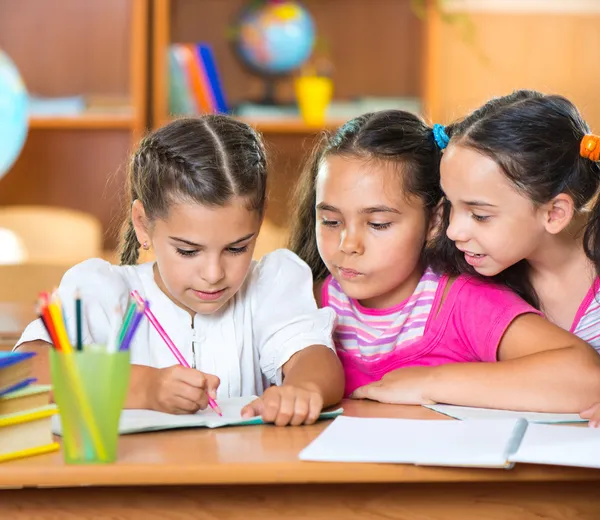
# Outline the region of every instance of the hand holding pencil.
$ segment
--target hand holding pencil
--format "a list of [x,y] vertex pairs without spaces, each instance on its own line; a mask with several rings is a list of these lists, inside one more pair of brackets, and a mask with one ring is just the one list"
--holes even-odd
[[208,407],[210,394],[215,395],[220,382],[217,376],[206,374],[195,369],[175,365],[167,368],[152,370],[147,381],[147,403],[149,408],[158,411],[174,414],[191,414]]
[[[165,330],[158,321],[147,305],[144,310],[146,316],[177,360],[181,366],[188,370],[183,371],[177,370],[168,373],[162,372],[164,377],[159,378],[158,382],[164,383],[166,377],[167,384],[163,384],[162,388],[177,390],[185,394],[177,396],[181,398],[191,400],[199,405],[194,411],[178,411],[169,413],[193,413],[202,408],[202,396],[178,384],[168,384],[172,379],[176,382],[183,383],[202,391],[206,393],[207,401],[211,408],[219,415],[223,415],[213,396],[216,392],[220,382],[218,377],[190,368],[189,364],[175,345]],[[194,407],[180,401],[176,404],[159,399],[158,403],[164,403],[169,409],[178,410],[192,410]],[[138,304],[142,304],[145,302],[137,291],[131,291],[131,295]],[[175,369],[175,367],[171,367],[162,370],[166,370]],[[200,380],[201,376],[205,379]],[[158,395],[162,395],[160,391]],[[199,375],[191,374],[195,373]]]

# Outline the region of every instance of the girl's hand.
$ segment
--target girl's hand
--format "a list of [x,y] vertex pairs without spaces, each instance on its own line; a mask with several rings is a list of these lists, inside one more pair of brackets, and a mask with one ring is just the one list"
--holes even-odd
[[374,382],[360,387],[353,392],[350,397],[356,399],[368,399],[385,403],[412,405],[434,404],[434,402],[426,397],[426,388],[431,376],[431,369],[426,367],[409,367],[395,370],[384,375],[380,381]]
[[208,395],[215,399],[220,382],[219,377],[204,373],[192,368],[187,368],[179,365],[175,365],[167,368],[153,370],[147,381],[147,400],[149,409],[174,414],[192,414],[208,406]]
[[284,426],[289,425],[296,426],[304,424],[313,424],[318,418],[323,406],[323,398],[318,390],[310,385],[302,386],[285,385],[269,387],[261,397],[253,401],[242,409],[242,418],[261,416],[264,422],[273,423],[278,426]]
[[588,419],[589,421],[588,425],[592,428],[596,428],[600,427],[600,403],[596,403],[596,404],[584,411],[580,413],[580,417],[584,419]]

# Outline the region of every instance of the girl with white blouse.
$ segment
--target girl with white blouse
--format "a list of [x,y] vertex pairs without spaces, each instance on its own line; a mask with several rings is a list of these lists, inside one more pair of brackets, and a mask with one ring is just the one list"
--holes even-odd
[[[131,212],[125,223],[120,267],[99,259],[91,259],[73,267],[65,275],[58,289],[69,326],[74,324],[74,298],[77,290],[84,304],[84,344],[107,344],[117,308],[125,311],[131,290],[138,290],[192,369],[181,366],[148,320],[142,320],[131,347],[132,372],[126,406],[175,413],[192,413],[207,406],[209,397],[260,396],[243,410],[243,417],[257,416],[281,426],[314,423],[323,407],[337,402],[343,393],[343,372],[333,348],[332,337],[336,314],[330,309],[318,309],[313,298],[311,269],[288,250],[277,250],[256,262],[251,259],[264,214],[266,199],[267,169],[265,151],[259,135],[247,125],[226,116],[212,115],[199,118],[177,120],[145,137],[131,160],[128,183]],[[15,348],[38,352],[37,378],[47,379],[49,338],[39,319],[28,325]],[[156,261],[138,265],[139,247],[153,250]]]

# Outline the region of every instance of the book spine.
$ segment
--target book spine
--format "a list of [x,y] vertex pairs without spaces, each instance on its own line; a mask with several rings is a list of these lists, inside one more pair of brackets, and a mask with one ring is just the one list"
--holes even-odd
[[509,469],[514,466],[514,462],[511,461],[512,457],[517,451],[524,437],[529,424],[527,420],[523,418],[519,418],[516,423],[510,439],[507,444],[506,451],[504,456],[506,461],[506,468]]
[[191,93],[190,83],[185,65],[185,59],[178,44],[172,44],[169,49],[169,109],[171,114],[176,115],[192,115],[197,113],[197,107]]
[[212,48],[207,43],[198,43],[198,54],[203,64],[215,101],[217,111],[221,113],[226,113],[229,111],[222,86]]

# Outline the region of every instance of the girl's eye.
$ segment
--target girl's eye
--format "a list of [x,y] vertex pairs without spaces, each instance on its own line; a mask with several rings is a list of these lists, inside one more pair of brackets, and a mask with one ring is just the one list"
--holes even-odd
[[369,223],[369,224],[373,229],[378,230],[384,230],[389,228],[392,224],[391,222],[386,222],[388,223]]
[[196,250],[186,250],[178,248],[176,248],[176,252],[180,255],[184,257],[191,257],[196,255],[198,251]]
[[239,255],[244,253],[248,251],[249,246],[248,245],[244,245],[246,246],[235,248],[228,248],[227,251],[232,254],[235,255]]
[[325,218],[322,218],[321,220],[321,224],[328,227],[336,227],[338,224],[339,226],[339,221],[333,220],[329,220]]
[[483,222],[487,221],[490,217],[489,216],[485,216],[479,215],[472,213],[472,217],[475,221],[479,222]]

